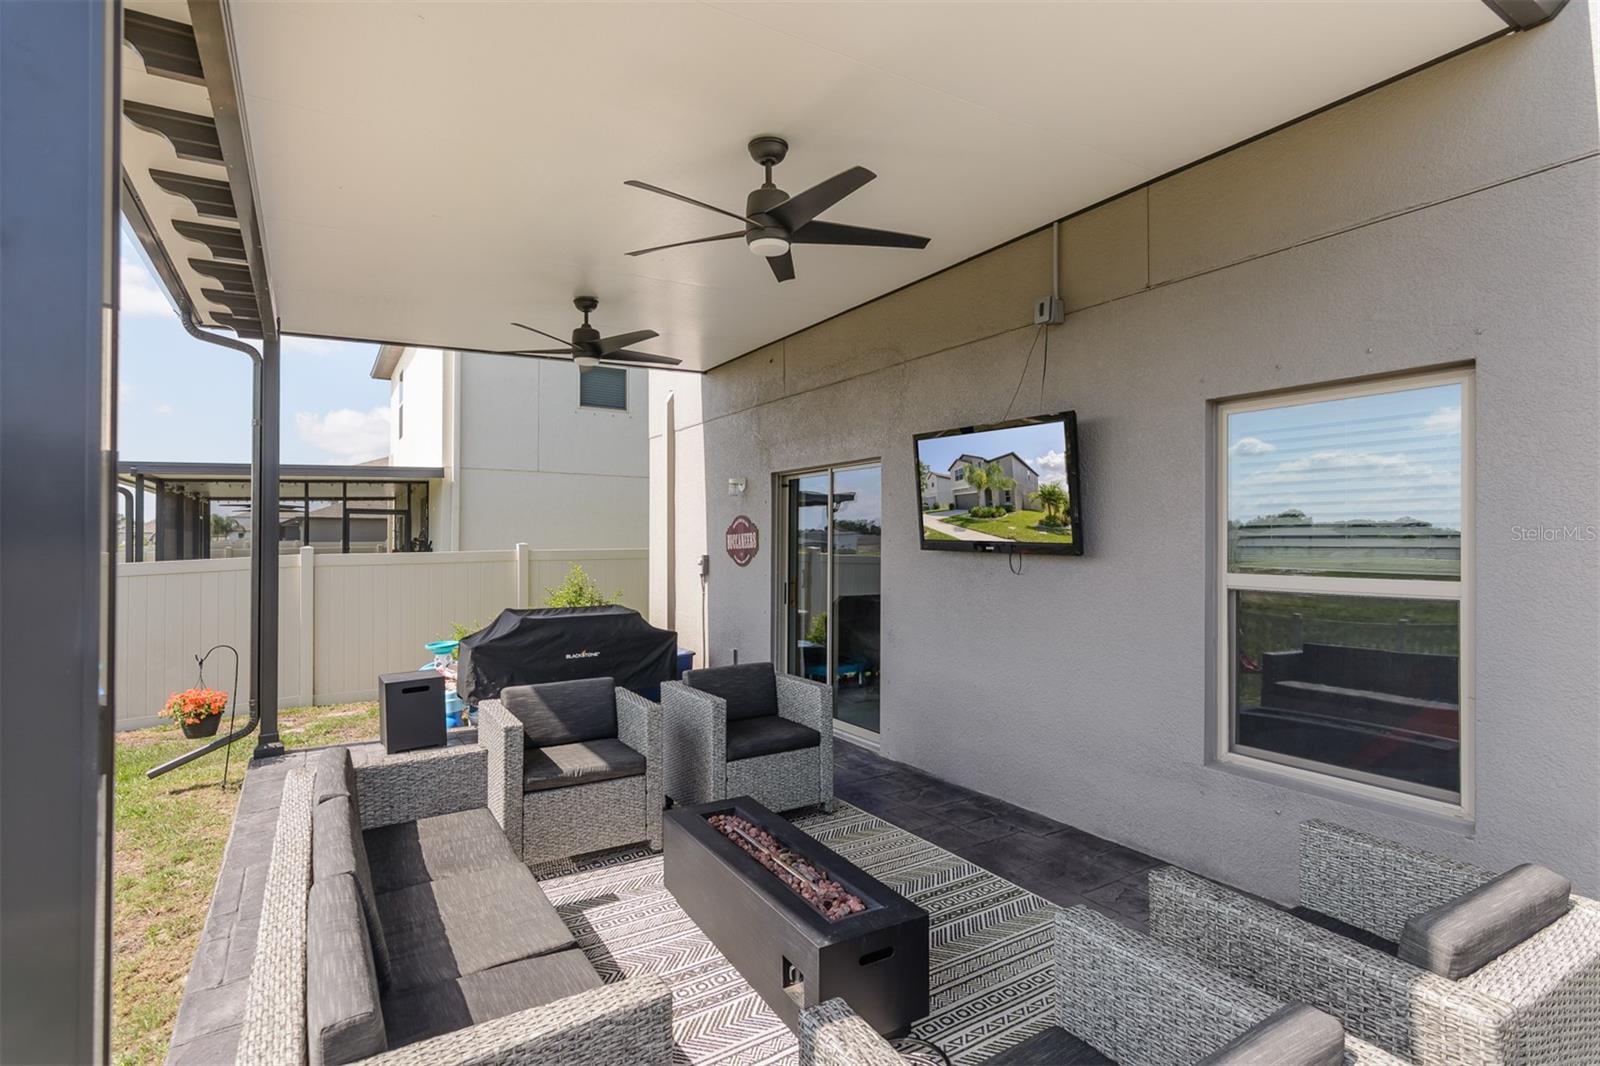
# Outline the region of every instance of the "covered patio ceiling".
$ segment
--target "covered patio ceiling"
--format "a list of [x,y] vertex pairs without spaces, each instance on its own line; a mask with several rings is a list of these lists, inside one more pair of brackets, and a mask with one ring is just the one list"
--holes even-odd
[[[232,180],[237,200],[241,165],[253,190],[267,280],[283,333],[481,350],[531,347],[516,319],[564,336],[577,324],[573,296],[597,294],[601,333],[650,328],[662,336],[638,348],[680,358],[685,369],[705,370],[1064,216],[1510,28],[1484,0],[1413,3],[1286,2],[1014,3],[232,3],[221,8],[231,62],[248,159],[184,160],[168,136],[137,123],[125,127],[126,170],[155,237],[202,325],[231,325],[215,281],[188,264],[220,257],[178,224],[204,221],[192,200],[152,181],[152,169]],[[731,219],[622,185],[639,178],[739,212],[762,176],[744,145],[761,132],[786,136],[792,149],[774,179],[792,194],[856,164],[879,177],[825,215],[828,220],[929,235],[926,251],[796,246],[796,279],[782,284],[736,240],[629,258],[626,251],[737,229]],[[204,87],[147,72],[143,52],[127,49],[126,97],[185,111],[216,103],[218,64],[207,58]],[[129,0],[129,10],[197,24],[182,0]]]

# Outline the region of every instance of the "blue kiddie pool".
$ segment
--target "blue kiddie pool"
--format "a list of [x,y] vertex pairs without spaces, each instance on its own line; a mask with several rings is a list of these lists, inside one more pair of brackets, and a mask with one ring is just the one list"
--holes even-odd
[[[434,657],[432,661],[418,668],[422,670],[436,669],[448,662],[459,646],[459,640],[449,639],[430,642],[425,645],[425,649]],[[445,715],[447,728],[457,728],[467,724],[467,706],[451,688],[445,692]]]

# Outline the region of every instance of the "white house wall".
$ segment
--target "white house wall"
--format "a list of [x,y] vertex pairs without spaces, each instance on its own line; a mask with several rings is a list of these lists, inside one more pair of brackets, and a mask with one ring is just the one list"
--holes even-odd
[[579,407],[577,366],[565,362],[497,357],[473,353],[451,353],[459,365],[459,451],[450,473],[460,512],[457,550],[489,550],[521,541],[542,548],[645,548],[648,535],[648,476],[646,390],[643,371],[628,371],[629,410],[623,412]]
[[[390,458],[393,466],[441,467],[445,460],[446,376],[446,355],[439,350],[411,348],[403,352],[390,379]],[[403,379],[404,427],[401,418],[402,394],[400,385]]]
[[[711,552],[708,653],[714,662],[768,658],[773,649],[774,473],[880,456],[883,460],[882,744],[887,755],[1153,854],[1283,900],[1294,899],[1296,824],[1323,816],[1496,868],[1531,860],[1565,872],[1588,895],[1600,889],[1600,555],[1593,540],[1530,544],[1512,537],[1514,526],[1600,524],[1600,318],[1600,147],[1591,10],[1577,3],[1548,25],[1472,51],[1075,218],[1062,227],[1061,269],[1069,317],[1051,330],[1045,374],[1030,308],[1050,279],[1050,233],[1039,233],[711,371],[694,390],[677,387],[677,626],[699,605],[695,560]],[[1467,824],[1244,775],[1208,763],[1212,683],[1211,403],[1219,398],[1468,361],[1476,364],[1476,820]],[[918,550],[914,433],[1001,419],[1021,381],[1015,414],[1078,410],[1086,556],[1027,558],[1020,578],[999,558]],[[738,569],[720,546],[721,530],[740,512],[761,525],[762,553]],[[745,496],[726,495],[728,478],[746,478]]]

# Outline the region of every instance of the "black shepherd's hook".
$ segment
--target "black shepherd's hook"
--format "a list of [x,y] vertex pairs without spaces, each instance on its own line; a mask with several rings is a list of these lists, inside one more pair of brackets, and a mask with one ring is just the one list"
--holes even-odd
[[225,765],[223,784],[225,788],[232,743],[252,732],[257,726],[259,719],[259,709],[252,704],[250,718],[242,729],[233,732],[232,726],[237,710],[237,686],[239,667],[239,653],[231,645],[219,644],[214,646],[203,655],[195,657],[203,679],[203,668],[205,660],[217,649],[226,648],[234,654],[235,663],[233,690],[229,698],[234,710],[230,717],[230,731],[227,736],[217,738],[200,748],[188,752],[147,771],[147,778],[153,779],[222,747],[230,748]]
[[[240,657],[236,648],[222,642],[210,648],[202,655],[196,655],[198,678],[198,687],[204,687],[204,665],[214,651],[225,649],[232,653],[234,660],[234,668],[232,685],[229,691],[229,714],[228,735],[232,735],[237,712],[238,678],[240,667]],[[231,760],[231,743],[226,747],[224,771],[221,784],[222,790],[226,791],[228,773]]]

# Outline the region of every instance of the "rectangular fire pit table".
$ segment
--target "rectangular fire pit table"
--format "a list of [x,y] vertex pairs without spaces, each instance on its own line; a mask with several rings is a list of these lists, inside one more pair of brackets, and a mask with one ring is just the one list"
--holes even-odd
[[[837,996],[884,1036],[902,1036],[929,1011],[929,917],[923,910],[749,797],[737,797],[717,802],[673,808],[665,813],[663,824],[664,881],[679,904],[791,1030],[797,1030],[799,1011]],[[806,867],[834,883],[834,896],[854,896],[863,907],[831,921],[780,876],[707,820],[716,815],[733,815],[765,831],[779,846],[776,858],[759,838],[741,837],[749,848],[769,851],[769,860],[796,882],[816,886]]]

